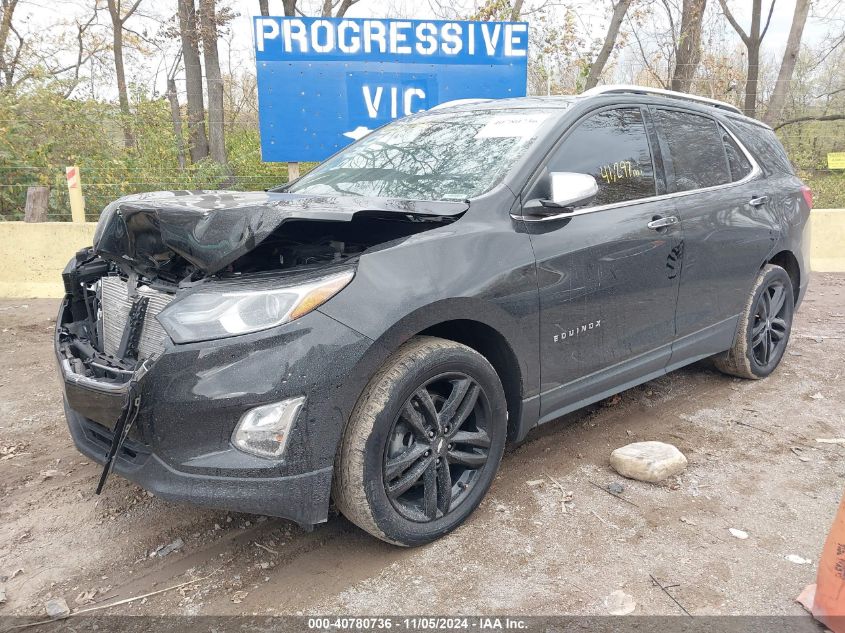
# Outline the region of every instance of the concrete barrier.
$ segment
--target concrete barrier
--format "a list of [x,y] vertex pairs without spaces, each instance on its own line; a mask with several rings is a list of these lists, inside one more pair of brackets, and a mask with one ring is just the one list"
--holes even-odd
[[[67,262],[80,248],[91,244],[96,223],[68,223],[52,222],[44,223],[0,222],[0,297],[10,298],[61,297],[64,292],[60,274]],[[845,209],[819,209],[813,211],[811,218],[811,265],[813,270],[821,272],[845,272]]]
[[0,297],[11,298],[31,298],[38,297],[55,298],[63,296],[61,272],[72,256],[81,248],[92,243],[96,223],[90,222],[80,223],[58,222],[32,223],[20,222],[0,222]]
[[811,213],[811,269],[820,272],[845,272],[845,209],[817,209]]

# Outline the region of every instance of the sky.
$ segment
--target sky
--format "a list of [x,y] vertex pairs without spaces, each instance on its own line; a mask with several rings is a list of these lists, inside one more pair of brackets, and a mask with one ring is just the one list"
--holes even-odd
[[[238,15],[230,25],[230,35],[221,42],[221,58],[224,65],[230,60],[233,69],[254,68],[252,18],[259,13],[259,0],[230,0],[229,4]],[[70,36],[73,32],[73,17],[82,15],[88,2],[84,0],[22,0],[16,19],[29,19],[29,29],[49,28],[66,30]],[[361,0],[352,6],[347,15],[351,17],[387,17],[438,18],[433,0]],[[764,41],[763,57],[780,58],[790,28],[795,0],[776,0],[776,6],[769,31]],[[587,39],[603,39],[611,0],[570,0],[565,4],[578,8],[579,21],[587,30]],[[165,63],[161,58],[140,59],[136,57],[127,63],[133,70],[130,79],[153,85],[158,95],[164,91]],[[811,43],[821,41],[831,27],[830,20],[811,15],[805,30],[804,42]],[[168,15],[175,11],[175,0],[142,0],[139,12],[157,15]],[[741,26],[747,29],[750,21],[751,0],[728,0]],[[143,32],[146,25],[148,33],[154,31],[153,25],[142,17],[129,20],[127,26]],[[282,15],[282,0],[269,0],[270,13]],[[97,96],[101,98],[114,98],[114,90],[105,85]],[[307,13],[314,15],[319,0],[300,0],[313,9]],[[103,9],[99,20],[105,33],[109,13]],[[725,21],[727,37],[739,44],[739,40]],[[474,0],[463,0],[469,9]],[[623,51],[619,59],[625,59],[627,51]],[[447,6],[453,6],[455,2],[443,2]],[[764,0],[764,12],[769,3]],[[224,0],[218,0],[218,5],[224,4]],[[715,6],[717,0],[709,0]]]

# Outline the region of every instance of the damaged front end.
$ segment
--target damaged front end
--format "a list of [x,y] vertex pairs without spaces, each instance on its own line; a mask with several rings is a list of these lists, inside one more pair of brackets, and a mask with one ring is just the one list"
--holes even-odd
[[144,408],[144,383],[160,358],[174,346],[224,338],[274,328],[302,317],[335,295],[352,280],[358,258],[370,249],[452,222],[468,208],[465,203],[308,196],[277,193],[200,192],[164,192],[123,198],[105,208],[97,227],[93,247],[79,251],[63,272],[66,295],[58,317],[55,342],[68,408],[84,418],[108,445],[98,491],[102,489],[115,458],[122,450],[143,451],[147,438],[133,426]]
[[171,296],[146,288],[136,289],[134,298],[129,296],[127,283],[113,264],[97,256],[90,247],[79,251],[62,273],[66,294],[58,315],[55,343],[60,372],[64,382],[67,406],[92,423],[102,426],[102,433],[110,435],[109,448],[103,459],[104,467],[96,492],[101,492],[117,454],[125,443],[141,407],[141,386],[148,369],[164,349],[165,334],[154,318],[171,300]]

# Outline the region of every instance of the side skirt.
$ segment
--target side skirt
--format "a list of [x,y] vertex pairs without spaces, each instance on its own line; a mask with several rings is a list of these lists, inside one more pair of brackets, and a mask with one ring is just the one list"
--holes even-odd
[[[678,339],[672,344],[579,379],[568,384],[548,390],[537,396],[523,400],[523,415],[511,440],[519,444],[531,429],[579,409],[698,361],[729,349],[733,343],[739,314]],[[551,396],[558,401],[563,400],[561,405],[541,416],[540,400]],[[654,367],[654,359],[662,356],[666,358],[664,366],[641,373],[644,367]],[[562,391],[567,394],[563,399],[557,394]]]
[[723,352],[732,346],[739,320],[739,314],[678,339],[672,345],[672,353],[666,368],[667,373],[674,370],[707,357]]

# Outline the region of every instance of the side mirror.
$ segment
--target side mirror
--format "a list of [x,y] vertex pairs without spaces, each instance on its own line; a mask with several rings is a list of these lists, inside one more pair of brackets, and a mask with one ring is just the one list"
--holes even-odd
[[542,201],[543,206],[559,208],[582,206],[591,200],[598,192],[598,185],[593,175],[571,172],[551,172],[550,176],[551,186],[551,199]]

